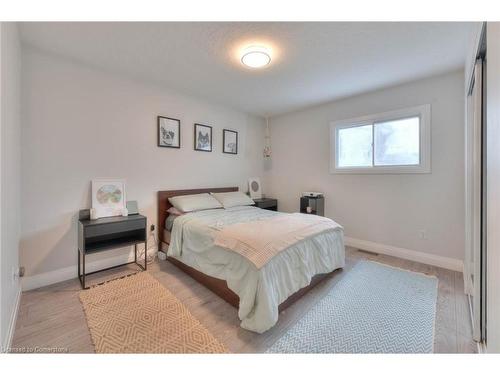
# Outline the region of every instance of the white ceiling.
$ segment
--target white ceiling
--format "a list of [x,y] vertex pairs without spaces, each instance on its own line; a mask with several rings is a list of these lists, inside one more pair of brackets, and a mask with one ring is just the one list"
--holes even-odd
[[[257,115],[274,115],[316,104],[461,68],[464,64],[466,47],[472,23],[291,23],[236,22],[232,23],[108,23],[21,23],[21,35],[24,43],[101,68],[160,83],[177,90]],[[271,47],[273,59],[270,66],[262,70],[251,70],[240,65],[238,51],[250,44],[265,44]]]

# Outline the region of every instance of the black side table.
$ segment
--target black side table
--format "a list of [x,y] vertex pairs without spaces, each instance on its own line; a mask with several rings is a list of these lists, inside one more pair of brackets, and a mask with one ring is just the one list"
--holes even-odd
[[[324,216],[324,197],[322,196],[312,197],[306,196],[304,196],[300,198],[300,211],[301,213],[312,214],[322,216]],[[310,207],[310,212],[307,211],[307,207]]]
[[262,198],[260,199],[253,199],[255,203],[255,206],[264,209],[275,211],[277,211],[278,207],[278,203],[277,199],[271,198]]
[[[142,271],[147,269],[147,217],[140,215],[133,215],[125,217],[111,217],[92,220],[88,218],[88,210],[81,210],[78,225],[78,277],[83,289],[88,289],[85,280],[86,276],[115,268],[129,264],[136,263]],[[105,251],[120,247],[132,246],[133,244],[135,254],[134,261],[114,266],[88,273],[85,273],[86,255]],[[137,262],[137,245],[143,243],[145,247],[145,252],[144,265]]]

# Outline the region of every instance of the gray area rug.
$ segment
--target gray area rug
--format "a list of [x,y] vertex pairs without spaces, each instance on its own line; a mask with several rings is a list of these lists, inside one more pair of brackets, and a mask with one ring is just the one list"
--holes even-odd
[[342,279],[335,285],[329,293],[297,322],[291,329],[268,349],[267,353],[433,353],[435,317],[438,281],[435,277],[396,268],[369,261],[361,261]]

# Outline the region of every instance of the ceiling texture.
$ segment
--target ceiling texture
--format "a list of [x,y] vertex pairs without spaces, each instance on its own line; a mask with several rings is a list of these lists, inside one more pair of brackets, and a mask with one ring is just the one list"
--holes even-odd
[[[21,35],[23,43],[100,69],[109,70],[138,79],[154,82],[172,89],[259,116],[271,116],[346,97],[458,69],[464,67],[466,46],[473,24],[455,22],[419,23],[377,22],[331,22],[303,23],[287,22],[181,23],[175,22],[67,23],[21,23]],[[249,45],[266,45],[271,49],[272,62],[267,68],[259,70],[245,68],[240,61],[240,52]]]

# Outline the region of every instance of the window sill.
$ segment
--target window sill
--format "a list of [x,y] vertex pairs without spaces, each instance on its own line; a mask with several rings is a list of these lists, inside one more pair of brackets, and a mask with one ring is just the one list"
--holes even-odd
[[356,168],[336,168],[330,169],[330,174],[427,174],[432,172],[430,166],[421,166],[406,166],[384,167]]

